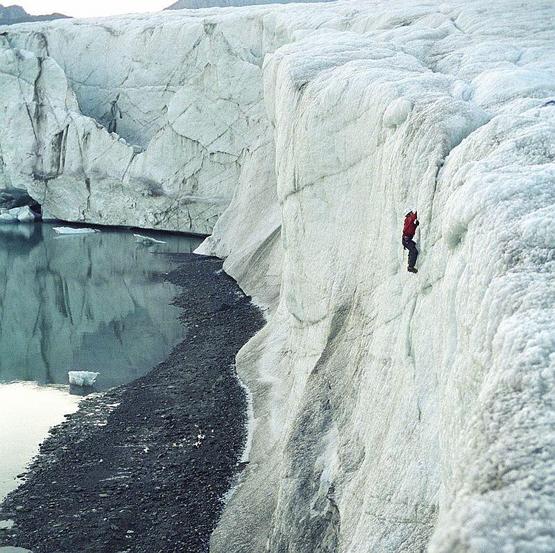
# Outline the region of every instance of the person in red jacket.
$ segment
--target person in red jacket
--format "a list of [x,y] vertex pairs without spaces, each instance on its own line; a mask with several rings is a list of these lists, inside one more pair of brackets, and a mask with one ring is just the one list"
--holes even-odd
[[415,266],[418,255],[418,251],[415,243],[413,239],[417,228],[419,226],[419,222],[417,218],[417,212],[411,210],[406,214],[403,228],[402,243],[404,248],[408,250],[409,254],[408,259],[408,271],[414,273],[418,272]]

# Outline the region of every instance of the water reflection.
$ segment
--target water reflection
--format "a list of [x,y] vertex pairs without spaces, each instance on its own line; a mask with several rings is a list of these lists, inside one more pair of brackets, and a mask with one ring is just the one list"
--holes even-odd
[[[166,357],[184,333],[178,319],[178,309],[169,305],[177,290],[160,277],[174,266],[165,253],[192,252],[201,240],[185,236],[141,232],[165,243],[156,243],[133,236],[133,232],[106,229],[96,234],[67,236],[55,234],[52,225],[0,225],[0,500],[19,483],[13,478],[23,471],[51,427],[63,419],[63,415],[76,410],[79,398],[69,395],[67,372],[71,370],[87,370],[101,373],[93,390],[101,390],[134,380]],[[72,386],[72,393],[83,394],[83,389]]]
[[182,335],[177,308],[168,305],[177,290],[159,277],[173,266],[169,259],[160,253],[193,251],[199,243],[199,239],[183,236],[146,233],[166,243],[149,243],[135,237],[132,232],[109,230],[90,235],[56,235],[52,225],[0,225],[0,382],[33,381],[42,384],[67,384],[67,371],[72,370],[87,370],[99,372],[96,389],[105,389],[134,379],[165,358]]

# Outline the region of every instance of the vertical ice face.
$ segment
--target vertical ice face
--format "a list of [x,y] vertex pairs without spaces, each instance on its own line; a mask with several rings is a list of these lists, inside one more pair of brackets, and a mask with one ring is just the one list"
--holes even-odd
[[[318,31],[266,57],[264,95],[274,133],[278,200],[281,213],[281,255],[277,255],[263,218],[251,217],[245,229],[256,263],[246,270],[237,262],[248,257],[236,226],[244,212],[225,213],[203,251],[229,252],[226,268],[246,284],[281,271],[281,293],[267,327],[239,353],[238,367],[254,393],[255,433],[250,468],[212,540],[213,551],[404,551],[408,552],[551,551],[555,544],[550,522],[555,514],[555,499],[551,486],[555,437],[553,433],[554,345],[553,235],[547,214],[554,210],[554,77],[545,63],[551,52],[547,9],[525,14],[506,1],[479,12],[471,6],[419,6],[395,3],[350,23],[364,34]],[[421,222],[419,276],[407,274],[400,239],[405,204],[418,209]],[[240,184],[235,197],[252,194],[249,185]],[[254,239],[250,232],[257,228],[267,232]],[[248,203],[236,198],[235,207]]]
[[1,37],[1,57],[2,83],[0,124],[5,131],[1,142],[0,184],[26,186],[52,215],[68,220],[209,233],[232,197],[246,157],[268,136],[267,121],[262,100],[261,64],[266,51],[273,48],[275,40],[270,34],[266,45],[260,35],[260,18],[231,14],[209,17],[169,14],[108,22],[44,26],[24,26]]
[[291,6],[253,7],[247,10],[210,10],[184,11],[84,21],[64,21],[42,25],[24,25],[5,31],[0,38],[0,73],[2,81],[0,127],[6,131],[0,140],[0,186],[25,186],[50,214],[64,220],[208,233],[233,198],[239,181],[252,175],[251,157],[268,150],[271,136],[263,100],[261,67],[265,56],[314,26],[342,26],[334,9],[306,11],[302,5]]
[[[59,23],[8,34],[3,74],[13,91],[2,96],[9,129],[20,119],[26,129],[14,154],[13,142],[1,139],[4,180],[31,177],[24,182],[54,212],[68,217],[202,232],[216,228],[201,250],[226,257],[225,269],[271,311],[267,326],[238,354],[237,368],[253,393],[254,430],[251,462],[212,539],[212,551],[414,552],[428,549],[434,553],[499,551],[552,552],[554,339],[553,237],[555,77],[551,2],[536,2],[532,8],[515,1],[340,2],[321,4],[206,10],[116,19],[113,22]],[[407,274],[399,233],[407,203],[419,211],[419,275]],[[52,172],[52,133],[34,130],[67,128],[64,171],[50,179],[36,179],[29,170],[37,166]],[[38,78],[38,58],[53,60],[48,71],[64,71],[67,87],[62,79]],[[55,114],[36,98],[57,97]]]

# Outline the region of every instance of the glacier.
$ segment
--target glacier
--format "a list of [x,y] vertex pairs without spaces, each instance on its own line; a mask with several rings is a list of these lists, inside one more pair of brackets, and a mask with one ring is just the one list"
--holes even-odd
[[[239,352],[236,369],[253,396],[248,465],[211,539],[211,552],[313,552],[547,553],[555,550],[555,285],[555,236],[552,215],[555,205],[555,7],[545,0],[526,5],[515,0],[352,1],[171,11],[159,14],[23,25],[0,32],[0,187],[25,188],[50,214],[67,221],[211,233],[198,252],[225,258],[224,268],[267,312],[267,325]],[[406,205],[419,211],[419,275],[406,273],[400,234]]]
[[235,7],[251,5],[260,5],[282,3],[316,2],[329,2],[334,0],[179,0],[167,8],[169,10],[192,9],[196,9],[216,7]]

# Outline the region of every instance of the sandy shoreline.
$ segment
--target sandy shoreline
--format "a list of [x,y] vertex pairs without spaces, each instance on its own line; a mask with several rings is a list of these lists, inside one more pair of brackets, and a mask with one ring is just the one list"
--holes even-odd
[[262,314],[242,293],[235,282],[220,271],[223,262],[217,259],[184,254],[172,256],[180,265],[166,277],[182,289],[174,302],[183,309],[181,317],[186,336],[166,360],[140,379],[83,402],[80,410],[55,429],[41,446],[41,453],[29,469],[25,483],[8,497],[0,507],[0,519],[14,519],[13,529],[0,530],[0,545],[25,547],[36,553],[207,552],[210,535],[220,516],[223,498],[241,467],[241,456],[246,438],[247,403],[244,390],[235,375],[234,361],[237,351],[263,324]]

